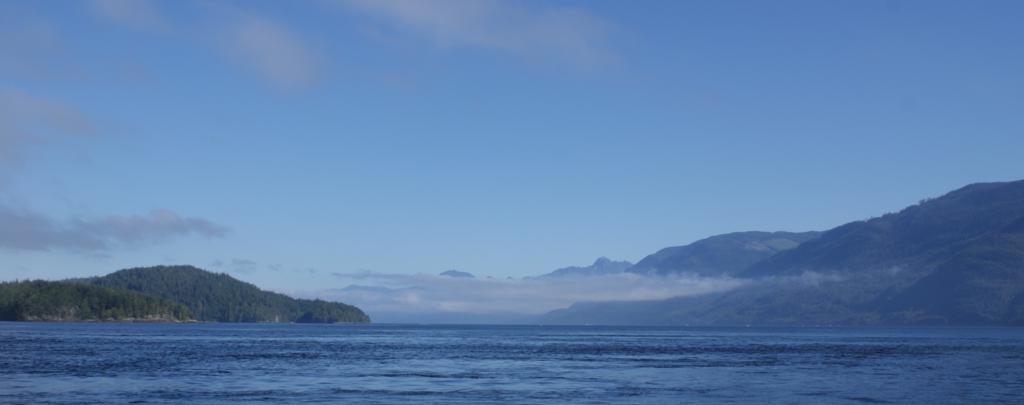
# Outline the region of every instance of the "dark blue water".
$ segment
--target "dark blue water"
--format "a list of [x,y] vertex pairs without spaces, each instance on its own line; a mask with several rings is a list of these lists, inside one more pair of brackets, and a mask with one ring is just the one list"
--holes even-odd
[[0,323],[0,403],[252,403],[256,402],[425,404],[456,403],[620,404],[627,403],[921,403],[1024,403],[1024,329],[752,329],[490,326],[155,324],[84,324]]

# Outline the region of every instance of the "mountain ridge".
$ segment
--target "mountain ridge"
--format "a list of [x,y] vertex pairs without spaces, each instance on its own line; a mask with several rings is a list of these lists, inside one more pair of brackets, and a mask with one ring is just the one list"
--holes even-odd
[[687,273],[702,276],[730,276],[743,270],[755,263],[779,252],[795,248],[807,241],[818,237],[821,233],[816,231],[802,232],[783,232],[744,231],[716,235],[702,239],[686,245],[664,248],[644,258],[626,271],[631,273],[660,276]]
[[576,277],[579,276],[594,276],[616,274],[622,273],[635,264],[628,261],[615,261],[603,256],[598,258],[590,266],[571,266],[560,268],[545,274],[535,277],[539,279],[550,278]]
[[728,291],[699,296],[653,301],[621,303],[579,303],[566,309],[552,311],[541,320],[546,323],[612,323],[768,325],[891,324],[1024,325],[1024,181],[971,184],[892,213],[861,221],[854,221],[830,229],[792,249],[783,250],[734,274],[748,283],[744,286]]

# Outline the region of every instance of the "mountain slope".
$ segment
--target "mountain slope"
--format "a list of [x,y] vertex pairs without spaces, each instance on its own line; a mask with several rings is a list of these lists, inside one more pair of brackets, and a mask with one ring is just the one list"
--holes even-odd
[[728,275],[733,275],[746,269],[753,264],[772,256],[779,252],[795,248],[801,244],[818,236],[819,232],[754,232],[730,233],[709,237],[687,245],[666,248],[646,257],[626,271],[633,273],[660,276],[684,273],[689,273],[709,277]]
[[971,241],[933,271],[912,286],[891,297],[882,298],[877,304],[890,312],[917,311],[927,314],[945,314],[945,318],[956,322],[981,323],[1003,320],[1024,320],[1024,216],[1002,229]]
[[703,296],[644,302],[580,304],[549,314],[545,322],[560,323],[771,324],[983,324],[1024,325],[1024,181],[973,184],[891,214],[839,226],[793,249],[782,251],[735,274],[748,280],[745,286],[726,292]]
[[156,266],[156,267],[128,269],[84,281],[94,285],[137,292],[174,301],[186,305],[199,321],[238,322],[312,322],[321,323],[344,322],[369,322],[369,318],[358,308],[345,304],[313,300],[294,299],[285,295],[261,290],[254,285],[237,280],[228,275],[211,273],[191,266]]
[[919,268],[936,266],[949,259],[974,239],[1001,229],[1024,215],[1024,181],[1001,183],[981,183],[969,185],[938,198],[927,200],[898,212],[864,221],[851,222],[828,231],[819,237],[796,248],[779,254],[752,266],[740,274],[749,277],[791,275],[809,271],[855,272],[891,266],[899,266]]

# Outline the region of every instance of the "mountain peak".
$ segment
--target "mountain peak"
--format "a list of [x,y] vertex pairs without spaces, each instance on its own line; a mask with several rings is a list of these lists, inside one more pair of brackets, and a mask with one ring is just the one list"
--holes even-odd
[[551,277],[584,276],[595,276],[621,273],[633,265],[630,261],[616,261],[603,256],[595,260],[592,265],[584,267],[578,266],[572,266],[558,269],[552,272],[539,276],[540,278]]
[[592,265],[592,267],[603,267],[608,265],[612,263],[612,260],[606,257],[602,256],[602,257],[597,258]]
[[438,275],[442,276],[457,278],[475,278],[474,274],[453,269],[453,270],[444,271]]

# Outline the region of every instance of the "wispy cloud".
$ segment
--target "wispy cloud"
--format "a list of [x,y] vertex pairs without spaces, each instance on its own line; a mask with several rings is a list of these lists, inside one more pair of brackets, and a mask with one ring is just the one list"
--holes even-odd
[[12,167],[22,162],[24,149],[32,145],[43,144],[61,137],[87,135],[95,132],[95,125],[89,117],[78,109],[58,100],[31,95],[20,91],[0,91],[0,166],[7,174]]
[[148,0],[92,0],[91,4],[93,11],[100,16],[122,25],[139,30],[164,30],[170,26],[159,11],[155,2]]
[[276,86],[289,90],[303,89],[314,83],[322,75],[321,58],[306,43],[299,35],[282,24],[269,18],[247,15],[240,18],[225,29],[224,34],[226,39],[224,43],[225,51],[238,60],[240,64],[249,68]]
[[319,271],[310,267],[287,267],[279,263],[263,264],[252,259],[240,258],[235,257],[228,260],[216,259],[210,263],[210,267],[222,271],[235,274],[243,274],[247,275],[263,271],[267,271],[276,273],[285,272],[292,273],[298,275],[315,275]]
[[[0,249],[45,251],[54,250],[65,250],[81,252],[99,252],[115,247],[129,247],[155,243],[179,236],[196,235],[207,237],[223,237],[228,228],[205,219],[182,216],[168,209],[155,209],[144,215],[114,215],[97,218],[76,217],[65,220],[58,220],[37,212],[0,203]],[[24,165],[27,156],[26,149],[35,146],[45,146],[63,139],[96,134],[96,125],[85,113],[61,101],[17,91],[0,91],[0,190],[5,194],[12,192],[5,187],[10,176],[15,176]]]
[[114,247],[129,247],[150,244],[181,236],[195,235],[212,238],[224,236],[227,231],[226,227],[201,218],[184,217],[168,210],[154,210],[145,215],[111,216],[99,218],[75,218],[65,221],[60,221],[29,210],[0,206],[0,248],[11,250],[31,250],[38,251],[61,250],[81,252],[95,252],[104,251]]
[[253,260],[241,258],[234,258],[226,263],[220,260],[215,260],[211,266],[217,268],[222,268],[229,273],[242,274],[251,274],[257,271],[259,266],[257,262]]
[[4,18],[0,24],[0,73],[10,78],[51,81],[55,80],[82,79],[88,76],[83,68],[72,56],[62,39],[57,25],[50,22],[36,19],[28,16],[21,15],[14,18]]
[[606,43],[608,24],[584,10],[544,4],[532,7],[520,3],[491,0],[464,1],[456,0],[417,1],[413,0],[341,0],[339,4],[386,21],[399,30],[424,37],[442,47],[470,47],[496,50],[531,59],[538,59],[589,67],[606,63],[613,59]]
[[458,278],[419,274],[415,275],[364,272],[351,273],[332,273],[337,279],[358,282],[345,288],[322,291],[316,295],[358,305],[371,312],[412,313],[442,312],[476,314],[499,313],[538,314],[565,307],[578,302],[651,300],[724,291],[742,285],[743,281],[727,278],[704,278],[692,276],[666,277],[648,277],[632,274],[621,274],[587,277],[572,277],[560,279],[526,279]]
[[320,78],[324,70],[322,66],[324,58],[309,45],[308,41],[284,23],[271,17],[258,15],[229,4],[213,3],[201,3],[199,8],[207,16],[206,24],[197,30],[194,21],[187,27],[166,17],[155,2],[148,0],[92,0],[92,7],[96,14],[108,21],[140,31],[152,31],[173,32],[179,40],[196,42],[199,46],[212,46],[228,60],[233,60],[240,68],[249,70],[275,87],[287,90],[305,89]]

